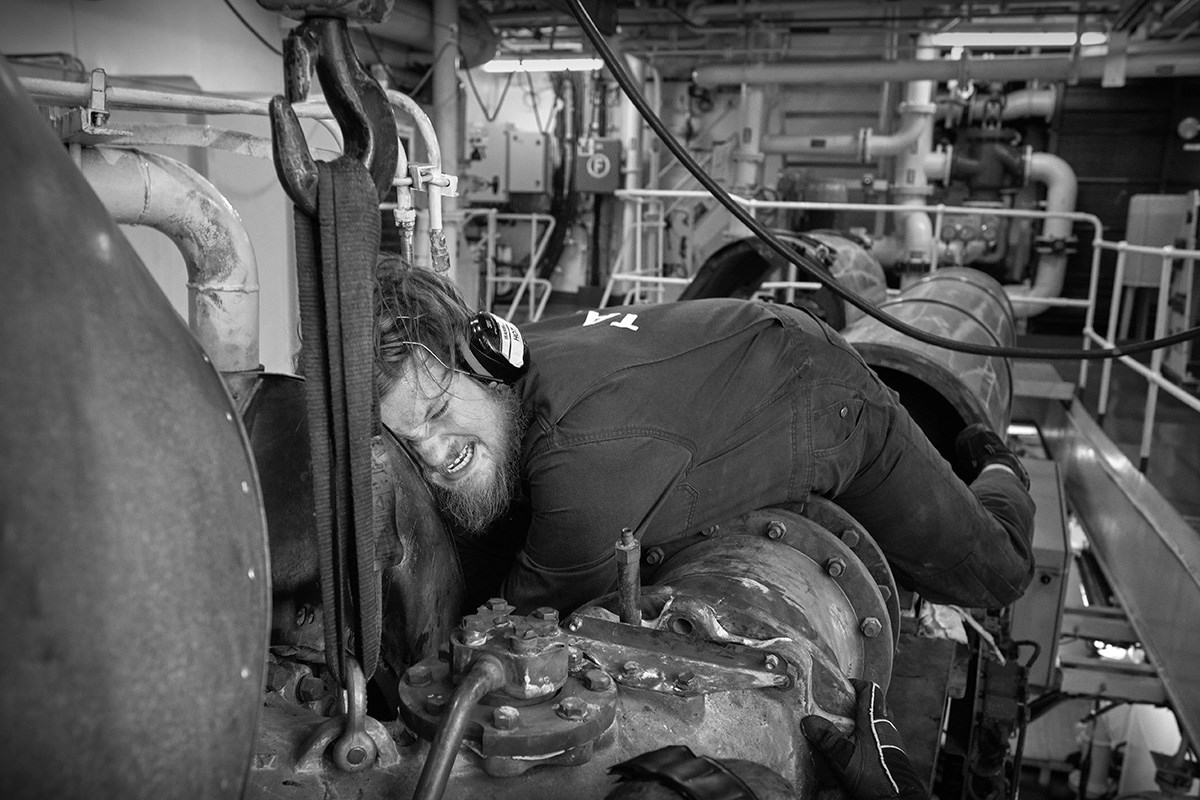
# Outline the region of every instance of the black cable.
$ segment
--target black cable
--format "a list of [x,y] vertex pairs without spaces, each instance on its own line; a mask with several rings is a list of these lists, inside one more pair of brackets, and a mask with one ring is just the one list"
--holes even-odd
[[487,122],[494,122],[502,107],[516,72],[509,72],[506,79],[494,109],[489,112],[477,88],[472,76],[470,68],[463,69],[466,77],[468,85]]
[[231,2],[231,0],[224,0],[225,4],[245,27],[249,31],[265,46],[278,56],[283,56],[282,51],[274,46],[249,23]]
[[653,112],[596,27],[580,0],[568,0],[571,12],[621,87],[647,123],[672,153],[713,197],[769,247],[781,256],[797,266],[836,295],[873,318],[899,332],[924,343],[955,351],[985,356],[1053,360],[1099,360],[1146,352],[1200,337],[1200,328],[1193,328],[1159,339],[1104,349],[1068,350],[1059,349],[987,346],[961,342],[932,334],[901,321],[879,310],[874,304],[825,275],[804,255],[782,243],[736,202],[729,195],[712,177],[705,173]]

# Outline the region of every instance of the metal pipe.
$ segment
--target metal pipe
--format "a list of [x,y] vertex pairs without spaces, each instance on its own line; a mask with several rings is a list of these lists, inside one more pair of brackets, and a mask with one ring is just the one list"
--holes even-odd
[[[624,152],[622,172],[623,176],[623,187],[627,189],[641,189],[641,164],[642,122],[636,108],[630,100],[622,92],[620,114],[620,134]],[[625,203],[622,209],[622,225],[623,237],[621,249],[621,257],[626,264],[631,264],[633,248],[638,246],[639,242],[632,234],[634,227],[634,210],[631,204]],[[644,86],[646,60],[628,55],[624,59],[625,65],[631,76],[640,86]]]
[[[1026,318],[1044,312],[1049,305],[1029,301],[1035,298],[1054,298],[1061,294],[1065,279],[1068,255],[1057,245],[1054,252],[1043,253],[1039,257],[1033,286],[1029,287],[1012,287],[1008,289],[1017,317]],[[1048,153],[1030,153],[1026,158],[1029,180],[1045,184],[1047,191],[1045,210],[1049,214],[1074,212],[1077,193],[1077,181],[1074,171],[1063,159]],[[1072,224],[1070,218],[1049,216],[1044,221],[1042,235],[1051,245],[1062,244],[1071,236]]]
[[475,663],[458,687],[432,743],[413,796],[413,800],[437,800],[442,797],[467,726],[470,720],[469,712],[484,696],[505,684],[504,668],[494,657],[482,656]]
[[640,626],[642,621],[640,592],[641,588],[640,563],[641,555],[641,545],[631,528],[622,528],[621,535],[615,546],[617,567],[619,617],[623,623]]
[[[942,60],[877,61],[716,64],[699,67],[693,73],[693,81],[702,86],[753,84],[849,84],[872,83],[884,80],[983,81],[1009,81],[1036,79],[1051,81],[1101,78],[1107,58],[1102,56],[1086,56],[1074,61],[1068,56],[1036,56],[1036,57]],[[1200,53],[1131,53],[1127,59],[1126,74],[1128,78],[1200,75]]]
[[[1006,430],[1011,410],[1012,380],[1007,359],[961,353],[927,345],[897,332],[868,316],[846,330],[844,335],[887,384],[898,391],[905,406],[938,450],[948,457],[953,453],[954,436],[967,424],[983,421],[999,432]],[[904,289],[897,298],[879,306],[898,319],[925,330],[934,331],[953,339],[995,346],[1012,346],[1016,339],[1011,304],[999,283],[984,273],[968,268],[938,269]]]
[[83,148],[82,167],[84,175],[117,223],[152,227],[168,236],[182,252],[188,276],[189,326],[216,368],[222,372],[252,371],[259,368],[259,289],[257,264],[250,239],[232,205],[208,181],[186,165],[165,156],[133,150],[105,148]]
[[[432,92],[437,140],[449,156],[451,170],[457,175],[459,146],[458,131],[459,125],[457,60],[458,8],[456,0],[433,0],[433,42],[436,58],[433,68]],[[432,182],[427,186],[430,199],[430,248],[432,265],[435,270],[442,271],[452,270],[451,277],[468,298],[478,298],[478,277],[474,269],[460,269],[458,263],[458,230],[457,205],[454,195],[443,191],[443,187]]]

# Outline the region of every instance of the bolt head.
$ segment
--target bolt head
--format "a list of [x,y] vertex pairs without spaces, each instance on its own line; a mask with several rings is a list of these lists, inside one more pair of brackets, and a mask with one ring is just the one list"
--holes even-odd
[[587,704],[582,698],[574,697],[566,697],[559,702],[555,707],[555,711],[558,716],[563,719],[576,721],[585,719],[587,715]]
[[494,597],[486,601],[485,608],[489,611],[499,611],[510,607],[504,598]]
[[841,557],[834,557],[827,560],[825,564],[825,569],[830,576],[836,578],[844,574],[846,567],[846,563]]
[[517,728],[520,722],[520,713],[517,708],[510,706],[499,706],[493,712],[493,726],[500,730],[511,730]]
[[633,675],[639,672],[641,668],[639,663],[633,660],[625,662],[622,666],[622,673],[627,676]]
[[444,712],[447,705],[446,699],[440,695],[432,695],[425,699],[424,708],[427,713],[431,715],[440,715]]
[[882,630],[882,625],[879,619],[874,617],[868,617],[863,619],[860,625],[860,630],[863,635],[868,638],[873,638],[879,635]]
[[591,669],[586,671],[583,678],[583,682],[587,689],[598,692],[608,691],[612,686],[612,680],[610,676],[602,670],[596,669]]
[[697,684],[697,679],[695,673],[689,670],[679,673],[676,679],[676,683],[682,688],[689,689],[695,687]]
[[557,623],[559,619],[559,614],[556,609],[549,607],[540,607],[535,609],[531,616],[539,620],[551,621]]
[[852,528],[845,528],[840,534],[840,538],[846,545],[852,549],[858,545],[860,540],[860,537],[856,530]]
[[421,686],[428,685],[432,679],[432,673],[428,666],[420,664],[409,666],[405,674],[405,678],[408,684],[414,686]]

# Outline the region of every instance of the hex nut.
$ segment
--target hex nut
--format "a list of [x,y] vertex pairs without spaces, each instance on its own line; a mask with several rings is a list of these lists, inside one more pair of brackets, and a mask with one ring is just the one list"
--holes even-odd
[[631,676],[637,673],[642,669],[638,662],[630,660],[626,662],[622,665],[622,673],[627,676]]
[[565,697],[555,707],[556,714],[562,719],[576,721],[585,719],[587,715],[587,704],[582,698],[576,697]]
[[421,686],[428,685],[432,679],[432,673],[428,666],[421,664],[416,664],[408,668],[405,674],[405,678],[408,684],[412,686]]
[[576,631],[583,625],[582,619],[576,616],[572,616],[568,621],[566,627],[571,631]]
[[447,703],[444,697],[440,695],[432,695],[427,697],[424,703],[424,708],[427,713],[431,715],[441,715],[445,710]]
[[601,692],[608,691],[612,686],[612,679],[608,674],[599,669],[591,669],[586,671],[583,677],[583,682],[586,688],[592,691]]
[[520,723],[520,713],[517,708],[510,706],[499,706],[493,712],[493,726],[500,730],[511,730],[516,728]]
[[777,540],[783,537],[786,532],[786,525],[782,522],[777,520],[773,520],[768,523],[765,533],[767,537],[773,540]]
[[662,562],[664,558],[664,553],[662,549],[658,547],[653,547],[645,551],[644,560],[647,565],[653,566]]
[[779,658],[774,654],[766,654],[764,661],[765,667],[770,670],[776,670],[779,666]]
[[879,635],[882,630],[882,625],[879,619],[874,617],[865,617],[860,624],[860,630],[863,635],[868,638],[873,638]]
[[841,557],[832,557],[825,562],[825,571],[833,578],[837,578],[844,574],[846,567],[846,563]]
[[697,683],[697,679],[695,673],[689,670],[679,673],[676,679],[676,682],[679,687],[686,689],[690,689],[695,687]]

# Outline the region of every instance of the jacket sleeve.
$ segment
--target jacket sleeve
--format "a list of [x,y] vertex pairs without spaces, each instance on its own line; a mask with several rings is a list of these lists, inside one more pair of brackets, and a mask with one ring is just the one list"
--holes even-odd
[[641,536],[654,514],[671,501],[676,487],[691,465],[692,451],[688,444],[653,431],[625,432],[556,448],[535,458],[528,468],[532,516],[527,538],[504,584],[504,597],[524,613],[538,606],[551,606],[565,613],[586,602],[616,589],[615,544],[626,526]]

